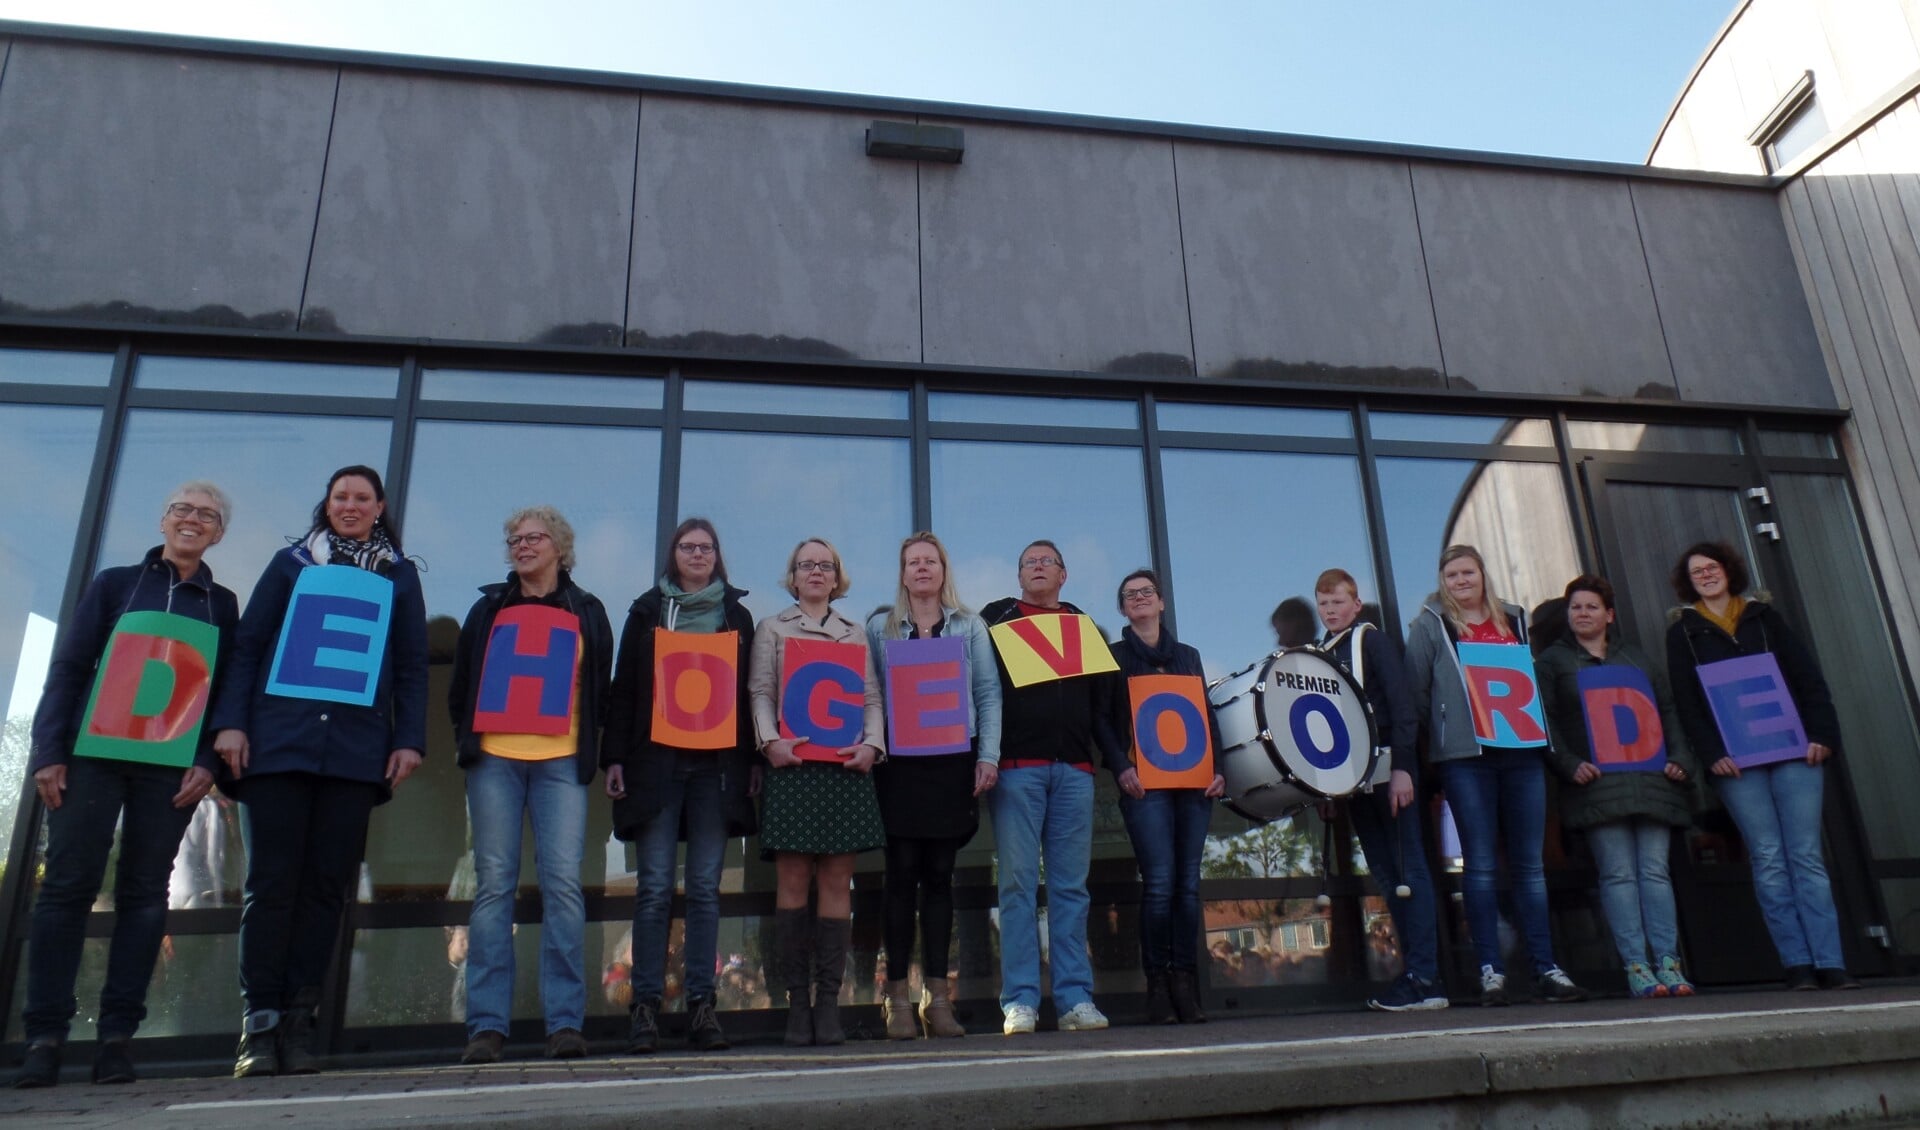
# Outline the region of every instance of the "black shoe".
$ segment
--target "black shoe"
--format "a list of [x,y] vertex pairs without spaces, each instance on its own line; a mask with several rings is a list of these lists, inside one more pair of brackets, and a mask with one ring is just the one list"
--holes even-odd
[[1785,968],[1785,988],[1790,991],[1813,991],[1819,987],[1814,968],[1809,965],[1796,965]]
[[1840,990],[1861,989],[1862,985],[1843,968],[1821,968],[1814,971],[1818,985],[1821,989]]
[[1152,1025],[1174,1024],[1178,1022],[1170,994],[1168,978],[1164,971],[1148,975],[1147,982],[1147,1024]]
[[280,1073],[280,1032],[281,1013],[277,1010],[261,1010],[247,1014],[243,1026],[243,1033],[238,1044],[233,1074],[235,1078],[276,1075]]
[[27,1049],[22,1067],[9,1084],[16,1089],[35,1089],[55,1086],[59,1080],[63,1047],[59,1041],[34,1041]]
[[630,1055],[652,1054],[658,1050],[659,1035],[657,1017],[660,1001],[655,999],[636,999],[630,1009],[630,1028],[624,1052]]
[[688,1045],[694,1051],[716,1051],[727,1050],[731,1047],[718,1023],[713,1001],[709,998],[695,998],[690,1003],[688,1030]]
[[1190,970],[1172,970],[1169,977],[1168,991],[1174,1013],[1179,1023],[1204,1023],[1207,1019],[1200,1001],[1196,973]]
[[568,1059],[585,1057],[589,1051],[588,1045],[580,1031],[573,1028],[562,1028],[548,1035],[545,1051],[545,1057],[551,1059]]
[[318,1074],[322,1066],[320,1057],[315,1050],[317,1031],[316,1008],[320,991],[316,989],[307,989],[296,994],[292,1004],[286,1012],[281,1026],[280,1073],[290,1075]]
[[111,1038],[101,1040],[98,1044],[94,1061],[92,1079],[95,1084],[120,1084],[136,1082],[137,1077],[129,1052],[129,1038]]
[[1569,1003],[1588,1000],[1588,992],[1575,984],[1565,972],[1556,965],[1539,974],[1535,983],[1535,995],[1538,1000],[1550,1003]]

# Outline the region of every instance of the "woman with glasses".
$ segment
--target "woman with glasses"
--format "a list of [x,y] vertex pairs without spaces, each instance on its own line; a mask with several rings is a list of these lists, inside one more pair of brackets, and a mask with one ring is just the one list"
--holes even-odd
[[[1140,945],[1148,992],[1148,1024],[1200,1023],[1206,1019],[1198,1001],[1197,976],[1201,927],[1200,871],[1214,799],[1225,794],[1225,780],[1218,770],[1221,753],[1217,731],[1210,727],[1216,771],[1207,787],[1145,790],[1136,767],[1126,768],[1118,777],[1121,810],[1142,878],[1143,890],[1139,918]],[[1110,649],[1125,678],[1160,674],[1206,678],[1200,654],[1191,646],[1178,641],[1162,621],[1166,605],[1157,573],[1139,568],[1122,579],[1117,594],[1118,607],[1129,622]]]
[[[212,788],[216,765],[211,728],[200,725],[208,696],[208,660],[216,676],[224,665],[239,616],[236,595],[215,581],[202,556],[225,535],[232,508],[225,495],[212,483],[193,480],[172,492],[159,520],[162,541],[138,564],[105,569],[91,582],[59,635],[35,717],[27,772],[47,813],[46,867],[32,914],[23,1023],[28,1049],[14,1087],[46,1087],[57,1083],[63,1046],[78,1005],[74,994],[88,915],[102,885],[118,825],[120,843],[113,898],[116,917],[97,1017],[94,1083],[127,1083],[136,1079],[128,1044],[146,1014],[145,998],[164,935],[169,880],[179,846],[195,810]],[[126,688],[119,752],[80,740],[102,664],[133,642],[136,631],[158,643],[154,613],[211,624],[215,647],[188,660],[166,659],[177,683],[184,671],[198,671],[202,683],[185,716],[174,718],[174,728],[197,732],[187,767],[121,758],[131,747],[155,745],[131,711],[133,688]],[[104,684],[93,710],[93,732],[112,729]],[[142,668],[168,653],[139,654]]]
[[[585,912],[580,876],[586,841],[588,789],[600,763],[599,739],[613,654],[611,623],[600,600],[574,582],[574,530],[551,505],[516,510],[503,525],[510,572],[505,581],[484,586],[462,625],[448,695],[459,765],[465,771],[476,885],[470,919],[466,973],[466,1016],[469,1039],[461,1062],[476,1065],[499,1060],[510,1025],[515,975],[513,909],[519,883],[523,821],[531,820],[542,912],[539,983],[549,1059],[585,1056]],[[510,692],[520,692],[523,709],[537,687],[539,711],[515,713]]]
[[952,989],[948,977],[953,914],[952,881],[958,853],[978,830],[979,798],[997,783],[1001,721],[1001,692],[992,646],[983,621],[960,601],[951,579],[948,553],[934,533],[922,531],[907,538],[900,547],[900,577],[893,608],[876,611],[865,625],[870,653],[884,683],[886,641],[960,637],[965,642],[966,708],[971,748],[951,753],[891,758],[873,773],[886,832],[885,933],[887,973],[882,1004],[889,1039],[910,1039],[919,1035],[910,1001],[908,977],[918,908],[925,998],[918,1013],[927,1037],[957,1037],[965,1035],[952,1010]]
[[[796,1046],[841,1044],[846,1039],[839,1017],[839,1000],[850,937],[850,889],[856,854],[885,846],[885,832],[870,772],[885,755],[882,699],[867,638],[861,627],[832,608],[831,601],[847,593],[850,584],[837,550],[822,538],[810,538],[795,547],[786,566],[785,586],[797,603],[758,624],[752,650],[749,683],[757,746],[767,762],[760,830],[763,855],[774,859],[777,875],[776,912],[777,946],[789,1004],[785,1043]],[[817,744],[781,735],[782,688],[788,640],[857,645],[864,669],[856,739],[837,749],[802,749]],[[809,923],[809,892],[816,898],[817,919]],[[841,723],[853,722],[842,709],[834,712]]]
[[1554,958],[1543,862],[1546,810],[1545,764],[1540,750],[1481,744],[1457,647],[1463,644],[1526,645],[1527,629],[1524,611],[1495,597],[1480,553],[1470,545],[1453,545],[1444,550],[1439,561],[1439,585],[1409,628],[1406,668],[1417,715],[1427,728],[1430,760],[1435,764],[1460,838],[1464,862],[1463,890],[1468,923],[1480,965],[1482,1006],[1508,1004],[1507,981],[1499,936],[1499,872],[1502,846],[1511,877],[1514,909],[1535,972],[1534,995],[1545,1002],[1584,1001],[1586,992],[1573,983]]
[[398,530],[387,516],[384,488],[377,470],[356,464],[333,473],[304,538],[274,555],[254,589],[236,633],[232,659],[220,674],[213,712],[216,750],[226,767],[221,787],[242,802],[249,852],[239,943],[245,1018],[234,1070],[236,1076],[319,1071],[314,1039],[321,986],[329,967],[345,901],[359,875],[372,810],[418,767],[425,741],[428,668],[425,609],[416,567],[402,555]]
[[[636,843],[638,873],[632,935],[629,1054],[651,1054],[659,1045],[658,1019],[666,998],[668,942],[679,843],[686,843],[684,957],[688,1047],[701,1052],[729,1048],[716,1016],[715,980],[720,884],[727,840],[754,833],[757,822],[750,797],[757,790],[760,772],[753,750],[747,678],[754,630],[751,615],[741,602],[748,592],[730,585],[716,530],[708,519],[696,517],[682,521],[671,536],[658,583],[632,604],[622,639],[603,756],[616,836]],[[698,749],[676,747],[677,733],[655,733],[656,694],[675,692],[656,687],[657,633],[730,635],[735,725],[720,741]]]
[[[1821,830],[1825,762],[1839,749],[1839,724],[1830,691],[1815,658],[1783,616],[1764,599],[1746,596],[1750,578],[1743,558],[1725,543],[1701,542],[1682,552],[1670,579],[1681,605],[1667,634],[1667,662],[1679,717],[1698,760],[1708,765],[1720,797],[1738,827],[1749,854],[1758,901],[1791,990],[1859,988],[1845,967],[1838,917],[1822,853]],[[1704,689],[1700,669],[1722,661],[1770,655],[1798,714],[1809,743],[1789,759],[1742,766],[1734,760]]]

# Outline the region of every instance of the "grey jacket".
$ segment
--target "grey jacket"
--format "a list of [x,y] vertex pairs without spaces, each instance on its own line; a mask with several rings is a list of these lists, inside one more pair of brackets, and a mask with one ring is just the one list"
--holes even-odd
[[[1454,636],[1436,599],[1430,598],[1409,626],[1405,668],[1415,711],[1428,732],[1428,761],[1434,763],[1480,756],[1483,751],[1474,731],[1467,689],[1457,656]],[[1527,644],[1527,614],[1518,605],[1500,603],[1520,644]]]
[[[967,669],[971,690],[968,700],[969,721],[977,760],[997,766],[1000,759],[1002,692],[988,632],[979,615],[944,606],[942,636],[961,636],[967,642]],[[886,675],[885,640],[909,638],[914,625],[909,622],[892,623],[892,609],[884,608],[873,613],[864,625],[884,703]]]

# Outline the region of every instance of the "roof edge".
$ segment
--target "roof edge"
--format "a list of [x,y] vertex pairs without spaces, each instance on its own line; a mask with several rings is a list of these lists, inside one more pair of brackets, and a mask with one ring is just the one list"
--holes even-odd
[[1704,52],[1694,65],[1665,114],[1642,163],[1649,166],[1657,150],[1680,107],[1700,73],[1717,51],[1735,25],[1751,5],[1752,0],[1740,0],[1720,27]]

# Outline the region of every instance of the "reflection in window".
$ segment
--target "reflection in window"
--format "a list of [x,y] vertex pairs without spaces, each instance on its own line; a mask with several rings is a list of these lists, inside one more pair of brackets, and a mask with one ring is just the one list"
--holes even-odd
[[700,411],[897,420],[906,420],[911,400],[906,390],[788,385],[784,384],[690,380],[684,384],[683,406],[686,411]]
[[664,381],[657,377],[600,376],[576,374],[536,374],[512,372],[435,369],[421,373],[421,400],[652,409],[662,408]]
[[[206,478],[222,488],[234,502],[231,528],[206,557],[218,580],[237,594],[243,606],[271,555],[308,531],[314,508],[325,493],[329,474],[345,465],[366,464],[384,473],[391,425],[387,419],[290,416],[248,413],[211,413],[148,409],[129,412],[109,506],[100,562],[108,565],[136,561],[159,540],[158,525],[166,493],[184,480]],[[412,552],[411,540],[403,535],[403,546]]]
[[1290,408],[1219,404],[1172,403],[1162,401],[1157,406],[1157,423],[1162,432],[1194,432],[1268,436],[1349,439],[1353,437],[1353,415],[1344,409]]
[[1621,452],[1643,452],[1737,454],[1742,450],[1738,434],[1734,428],[1703,425],[1653,424],[1595,421],[1569,421],[1568,426],[1569,441],[1572,447]]
[[1466,415],[1375,412],[1369,416],[1370,433],[1375,440],[1494,445],[1512,447],[1553,447],[1554,443],[1550,423],[1543,419],[1470,416]]
[[30,748],[31,722],[45,681],[60,618],[62,601],[100,420],[97,408],[0,405],[0,481],[14,485],[0,497],[0,690],[7,694],[4,730],[0,735],[0,837],[0,865],[4,865]]
[[1216,987],[1276,987],[1326,984],[1329,980],[1328,958],[1332,937],[1327,908],[1317,908],[1313,899],[1213,901],[1202,904],[1209,983]]
[[115,359],[111,353],[92,353],[44,350],[0,349],[0,383],[46,384],[68,386],[102,387],[108,384]]
[[1410,622],[1437,585],[1439,555],[1446,546],[1459,543],[1473,544],[1485,558],[1490,586],[1500,599],[1530,608],[1562,593],[1566,582],[1582,571],[1559,469],[1556,465],[1483,461],[1382,458],[1377,463],[1401,621]]
[[397,367],[161,356],[143,356],[134,369],[135,388],[238,393],[266,393],[392,399],[399,388]]
[[1173,573],[1172,585],[1180,639],[1200,649],[1210,678],[1220,677],[1271,651],[1276,642],[1269,618],[1277,602],[1299,595],[1312,604],[1314,579],[1327,567],[1345,568],[1360,582],[1363,600],[1377,600],[1358,461],[1348,456],[1169,450],[1161,455]]
[[[148,1012],[139,1029],[140,1039],[180,1036],[230,1034],[236,1026],[231,998],[224,992],[209,990],[233,985],[238,962],[238,936],[233,934],[170,934],[156,960],[146,1002]],[[82,1006],[73,1020],[72,1039],[82,1041],[97,1039],[95,1006],[105,979],[110,938],[95,937],[84,940],[74,994]],[[5,1029],[7,1041],[24,1041],[24,1031],[18,1007],[14,1009]],[[13,1001],[25,1000],[18,990],[25,985],[25,962]]]
[[1106,400],[1082,398],[934,392],[929,394],[929,421],[938,422],[1113,428],[1133,429],[1139,427],[1139,404],[1132,400]]

